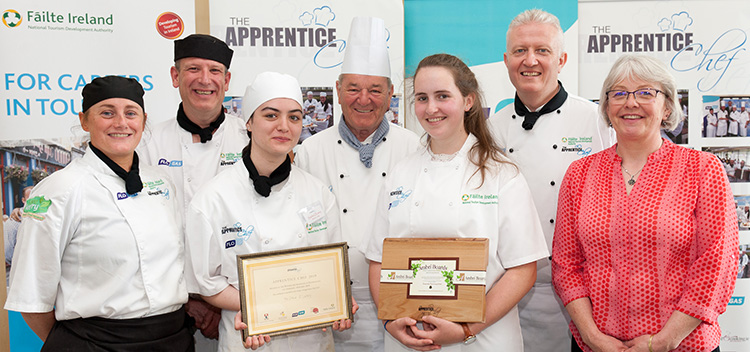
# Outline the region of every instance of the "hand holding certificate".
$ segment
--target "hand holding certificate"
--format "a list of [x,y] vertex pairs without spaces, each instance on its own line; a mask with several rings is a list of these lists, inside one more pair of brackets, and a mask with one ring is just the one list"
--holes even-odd
[[337,330],[348,328],[339,323],[347,319],[353,320],[352,301],[349,275],[347,246],[345,242],[335,244],[237,256],[240,284],[241,316],[247,327],[243,330],[243,341],[249,336],[260,335],[272,336],[330,326]]

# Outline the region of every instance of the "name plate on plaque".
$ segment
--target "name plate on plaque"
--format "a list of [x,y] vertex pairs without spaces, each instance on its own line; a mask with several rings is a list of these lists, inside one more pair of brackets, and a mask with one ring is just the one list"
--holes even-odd
[[423,316],[431,315],[455,322],[485,322],[485,279],[488,260],[488,238],[386,238],[383,244],[383,251],[380,281],[378,319],[396,319],[407,316],[421,321]]

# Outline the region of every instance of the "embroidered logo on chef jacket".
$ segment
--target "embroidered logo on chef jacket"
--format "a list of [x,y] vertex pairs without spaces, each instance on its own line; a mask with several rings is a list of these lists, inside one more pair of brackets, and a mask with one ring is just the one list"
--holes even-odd
[[498,204],[498,196],[495,194],[465,194],[461,196],[462,204],[472,204],[489,205]]
[[576,153],[581,156],[585,156],[589,155],[592,151],[593,137],[589,136],[590,137],[564,137],[561,139],[562,145],[560,151],[564,153]]
[[134,194],[129,194],[125,192],[117,192],[116,197],[117,195],[117,200],[123,200],[131,197],[135,197],[139,194],[138,192]]
[[220,156],[220,166],[229,166],[234,164],[239,160],[240,160],[242,156],[240,151],[240,153],[221,153]]
[[47,200],[44,196],[38,196],[27,200],[25,205],[23,209],[22,217],[30,217],[40,221],[45,219],[45,216],[40,214],[48,213],[47,212],[52,203],[51,200]]
[[403,186],[398,186],[395,190],[390,192],[391,201],[389,204],[389,210],[399,205],[400,204],[405,202],[408,197],[412,194],[412,190],[403,191]]
[[169,200],[170,198],[170,194],[169,189],[165,189],[157,188],[154,190],[150,190],[146,191],[147,194],[151,196],[156,196],[160,195],[164,197],[165,199]]
[[183,163],[182,160],[173,160],[169,161],[163,158],[161,158],[160,160],[159,158],[158,164],[159,166],[178,167],[182,167]]
[[234,239],[228,240],[225,243],[225,250],[236,246],[242,245],[245,241],[249,241],[250,237],[254,231],[254,225],[249,225],[248,227],[243,229],[241,222],[236,222],[235,224],[227,226],[222,226],[221,231],[222,235],[229,234],[236,234]]

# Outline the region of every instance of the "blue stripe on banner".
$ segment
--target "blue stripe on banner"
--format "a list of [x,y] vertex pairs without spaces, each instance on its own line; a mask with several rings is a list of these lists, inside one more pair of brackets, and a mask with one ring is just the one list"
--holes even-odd
[[556,15],[560,20],[562,29],[566,31],[578,20],[578,0],[464,0],[460,1],[450,0],[404,0],[405,46],[405,67],[407,75],[412,75],[420,60],[426,56],[437,53],[450,53],[464,60],[469,66],[473,66],[503,61],[506,43],[505,36],[510,21],[518,14],[526,9],[539,8]]

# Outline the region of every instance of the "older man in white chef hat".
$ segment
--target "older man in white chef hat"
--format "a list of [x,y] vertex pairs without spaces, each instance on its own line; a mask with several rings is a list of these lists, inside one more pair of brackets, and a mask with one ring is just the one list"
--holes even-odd
[[336,91],[342,114],[337,128],[329,128],[304,141],[297,153],[295,163],[329,185],[337,198],[343,238],[350,244],[349,256],[353,295],[360,307],[351,329],[334,335],[336,351],[383,351],[383,326],[377,318],[376,308],[369,291],[368,280],[368,262],[358,248],[366,243],[372,224],[380,188],[391,167],[418,147],[419,140],[415,134],[384,119],[394,90],[390,77],[390,66],[387,48],[385,22],[380,18],[357,17],[352,22],[341,72],[336,84]]

